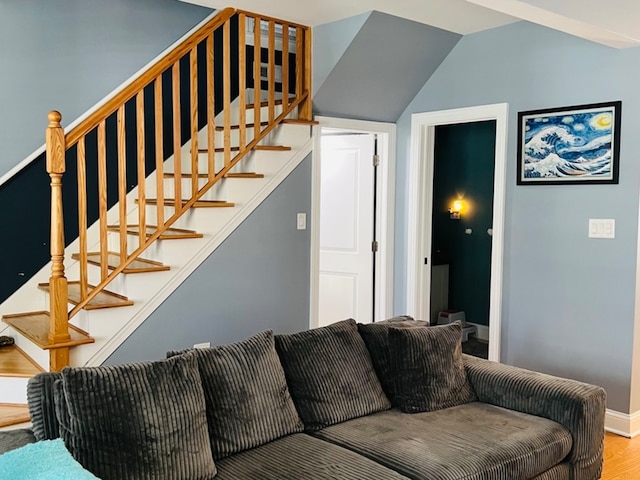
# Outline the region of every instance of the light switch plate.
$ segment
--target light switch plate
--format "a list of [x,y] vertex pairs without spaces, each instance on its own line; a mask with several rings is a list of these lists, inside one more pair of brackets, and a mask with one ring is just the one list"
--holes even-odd
[[615,238],[615,219],[589,219],[589,232],[588,234],[589,238],[611,239]]
[[305,230],[306,228],[306,213],[298,213],[297,216],[297,229],[300,230]]

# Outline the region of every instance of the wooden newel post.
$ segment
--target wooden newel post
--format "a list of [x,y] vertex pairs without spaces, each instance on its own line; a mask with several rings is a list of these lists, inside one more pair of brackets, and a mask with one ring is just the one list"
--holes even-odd
[[[68,286],[64,266],[64,251],[65,247],[62,194],[62,177],[65,171],[65,135],[60,123],[62,118],[61,113],[52,110],[48,115],[49,125],[46,131],[46,167],[51,179],[51,234],[50,243],[52,264],[50,282],[50,320],[49,343],[66,343],[70,338],[68,327]],[[69,364],[69,348],[52,348],[50,352],[50,370],[57,371]]]

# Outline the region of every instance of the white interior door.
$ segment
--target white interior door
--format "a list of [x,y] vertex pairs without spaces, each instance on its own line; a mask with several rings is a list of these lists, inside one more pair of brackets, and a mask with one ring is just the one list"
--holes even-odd
[[373,261],[372,244],[374,233],[374,168],[373,163],[375,134],[323,134],[321,146],[321,168],[320,209],[319,302],[318,312],[319,326],[327,325],[348,318],[353,318],[362,323],[372,322],[373,313]]

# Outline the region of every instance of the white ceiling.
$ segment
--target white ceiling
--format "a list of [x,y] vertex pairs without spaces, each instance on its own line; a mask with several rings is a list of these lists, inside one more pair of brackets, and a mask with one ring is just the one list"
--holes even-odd
[[180,0],[186,2],[214,8],[234,7],[312,26],[331,22],[373,10],[405,18],[462,34],[477,32],[521,20],[526,20],[616,48],[634,47],[640,45],[640,1],[636,0],[424,0],[274,0],[267,2],[260,0]]

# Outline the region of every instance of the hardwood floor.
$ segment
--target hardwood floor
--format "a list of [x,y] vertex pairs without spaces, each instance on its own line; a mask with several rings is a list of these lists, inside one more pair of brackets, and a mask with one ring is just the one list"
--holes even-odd
[[640,436],[631,440],[614,434],[606,433],[605,437],[604,460],[603,474],[600,480],[633,480],[640,479]]

